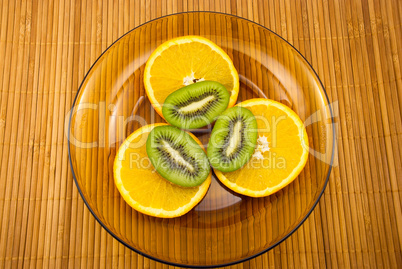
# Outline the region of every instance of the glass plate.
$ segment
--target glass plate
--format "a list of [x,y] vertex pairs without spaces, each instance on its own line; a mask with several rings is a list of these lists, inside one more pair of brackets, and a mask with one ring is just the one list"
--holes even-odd
[[[334,133],[332,114],[324,88],[317,75],[302,55],[286,41],[268,29],[251,21],[231,15],[207,12],[191,12],[171,15],[150,21],[125,34],[103,52],[87,73],[79,89],[71,111],[69,129],[69,154],[74,180],[85,203],[98,222],[115,238],[129,248],[147,257],[167,264],[191,267],[210,267],[228,265],[244,261],[270,250],[291,235],[304,221],[313,210],[325,189],[330,173],[334,150]],[[265,198],[251,198],[239,195],[227,189],[214,176],[206,197],[189,213],[179,218],[164,219],[147,216],[135,211],[123,200],[114,184],[113,173],[113,162],[118,147],[126,137],[141,126],[163,121],[153,109],[146,96],[143,83],[143,71],[148,58],[155,48],[166,40],[182,35],[199,35],[210,39],[228,53],[239,73],[240,87],[238,102],[251,98],[260,97],[276,100],[292,108],[304,122],[309,137],[310,153],[306,167],[292,183],[280,191]],[[195,134],[207,145],[210,130],[202,129]]]

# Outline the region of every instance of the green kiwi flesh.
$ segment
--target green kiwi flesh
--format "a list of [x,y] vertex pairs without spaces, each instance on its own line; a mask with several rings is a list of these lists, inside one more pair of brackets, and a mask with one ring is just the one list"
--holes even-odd
[[257,142],[258,130],[256,119],[250,110],[240,107],[232,107],[219,116],[212,131],[207,150],[208,158],[212,167],[223,172],[231,172],[240,168],[249,161],[254,151]]
[[204,183],[210,172],[210,166],[206,155],[204,151],[194,139],[187,133],[173,126],[156,126],[149,134],[146,144],[146,150],[149,158],[156,171],[164,178],[171,182],[184,187],[194,187]]
[[194,129],[203,127],[214,121],[227,107],[229,103],[230,95],[226,88],[220,83],[213,81],[202,81],[184,87],[171,93],[165,100],[162,110],[163,115],[167,122],[177,127],[184,129]]

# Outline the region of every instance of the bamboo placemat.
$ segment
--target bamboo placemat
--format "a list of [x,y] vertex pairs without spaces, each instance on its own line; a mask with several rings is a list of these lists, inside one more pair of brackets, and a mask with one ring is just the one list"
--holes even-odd
[[401,119],[402,97],[401,63],[402,59],[402,2],[397,0],[383,1],[378,0],[300,1],[225,1],[181,0],[159,1],[44,1],[2,0],[0,6],[0,176],[0,268],[44,267],[163,268],[169,267],[138,255],[126,248],[111,237],[95,220],[85,206],[74,184],[68,162],[65,116],[70,109],[79,84],[93,62],[114,40],[134,27],[151,19],[172,13],[195,10],[209,10],[233,14],[250,19],[267,27],[285,38],[303,54],[319,74],[335,110],[337,126],[337,150],[336,163],[325,193],[316,209],[297,232],[275,249],[250,261],[233,267],[238,268],[320,267],[337,268],[357,267],[402,268],[402,162],[402,123]]

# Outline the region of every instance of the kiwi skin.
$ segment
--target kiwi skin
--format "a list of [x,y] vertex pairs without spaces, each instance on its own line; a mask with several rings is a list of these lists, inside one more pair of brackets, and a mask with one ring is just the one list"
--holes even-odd
[[[258,128],[256,120],[251,111],[245,108],[236,106],[227,110],[218,118],[212,131],[207,150],[207,155],[212,167],[222,172],[231,172],[240,168],[249,161],[253,153],[257,142]],[[229,145],[230,140],[234,134],[229,132],[234,130],[238,121],[242,129],[240,131],[240,136],[237,140],[239,146],[234,153],[229,156],[225,155],[225,153]]]
[[213,122],[228,106],[230,99],[230,95],[224,85],[214,81],[202,81],[181,88],[173,92],[165,99],[162,111],[165,120],[172,125],[184,129],[195,129],[203,127]]
[[[198,186],[206,180],[210,172],[210,166],[206,155],[204,151],[196,141],[187,133],[173,126],[166,125],[164,126],[157,126],[149,133],[146,144],[147,155],[158,174],[167,180],[182,187],[193,187]],[[180,153],[181,158],[191,165],[195,170],[191,172],[185,165],[177,161],[178,157],[174,158],[171,152],[174,151]],[[168,143],[170,150],[166,148],[165,143]]]

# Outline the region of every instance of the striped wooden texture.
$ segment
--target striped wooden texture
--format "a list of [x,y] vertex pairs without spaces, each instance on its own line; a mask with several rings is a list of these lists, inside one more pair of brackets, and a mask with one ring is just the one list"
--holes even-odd
[[169,267],[138,255],[126,248],[111,237],[95,220],[85,206],[73,182],[68,160],[65,118],[81,81],[91,65],[104,49],[121,35],[138,25],[154,18],[173,13],[192,10],[208,10],[229,13],[250,19],[271,29],[289,41],[305,56],[319,74],[331,101],[336,101],[337,143],[337,166],[333,169],[328,187],[317,208],[297,232],[275,249],[250,261],[237,265],[232,268],[327,268],[369,267],[376,268],[402,268],[402,175],[402,79],[401,75],[402,49],[402,1],[394,0],[284,1],[204,1],[200,0],[140,1],[12,1],[2,0],[0,6],[0,259],[0,268],[44,267],[93,268],[165,268]]

